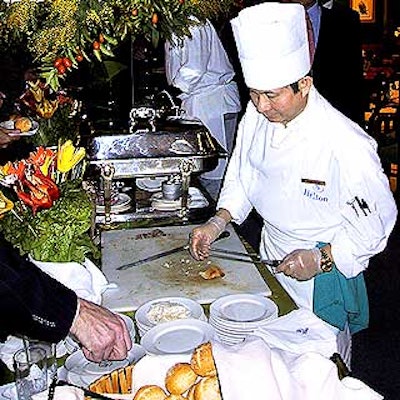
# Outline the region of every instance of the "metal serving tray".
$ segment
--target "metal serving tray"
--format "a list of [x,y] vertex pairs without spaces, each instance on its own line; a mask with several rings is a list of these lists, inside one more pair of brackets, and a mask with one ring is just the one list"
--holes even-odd
[[181,172],[182,162],[190,160],[192,173],[211,170],[217,166],[218,158],[226,156],[225,150],[215,141],[206,128],[201,126],[192,128],[187,127],[183,130],[162,130],[154,132],[150,132],[127,134],[96,134],[87,140],[86,147],[90,164],[96,168],[112,163],[114,168],[114,179],[122,178],[167,175]]

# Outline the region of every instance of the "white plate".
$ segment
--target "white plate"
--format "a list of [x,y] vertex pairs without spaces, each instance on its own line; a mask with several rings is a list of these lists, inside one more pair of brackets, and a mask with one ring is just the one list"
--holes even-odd
[[[151,203],[151,207],[156,210],[163,211],[173,211],[181,209],[181,198],[174,200],[167,200],[163,198],[162,191],[154,194],[151,198],[152,202]],[[189,209],[200,208],[206,207],[210,204],[205,197],[201,193],[198,189],[194,188],[189,188],[188,201],[188,205]]]
[[[118,213],[126,211],[130,208],[131,197],[125,193],[120,193],[118,197],[118,200],[112,205],[111,206],[111,212],[114,213]],[[96,211],[99,213],[104,213],[106,208],[102,205],[96,205]]]
[[180,198],[176,200],[167,200],[163,198],[163,196],[162,192],[159,192],[154,194],[151,198],[151,207],[156,210],[163,211],[173,211],[181,209],[181,198]]
[[158,192],[162,187],[162,183],[168,179],[168,177],[152,177],[148,178],[140,178],[136,179],[136,185],[139,189],[144,190],[150,192]]
[[213,302],[210,307],[210,315],[212,314],[214,318],[218,319],[219,318],[228,321],[243,323],[255,323],[278,316],[278,309],[275,303],[271,300],[259,295],[240,294],[238,295],[231,295],[220,298]]
[[187,354],[192,352],[196,347],[213,339],[215,334],[214,328],[206,322],[195,319],[186,319],[184,320],[178,320],[157,325],[144,334],[141,340],[141,344],[149,354],[159,355],[174,354]]
[[[7,135],[12,136],[16,136],[20,137],[27,136],[31,136],[35,135],[37,131],[39,126],[38,122],[34,121],[32,121],[32,128],[30,131],[17,133],[10,133]],[[8,129],[15,129],[14,126],[14,121],[2,121],[4,122],[0,122],[0,126],[3,128]]]
[[195,301],[191,299],[182,297],[166,297],[152,300],[146,303],[139,307],[135,314],[135,318],[137,325],[145,329],[150,328],[156,325],[147,319],[147,314],[151,307],[152,306],[158,303],[163,303],[167,302],[172,303],[176,303],[185,307],[190,311],[190,318],[195,319],[201,319],[204,313],[201,305]]
[[64,366],[68,373],[68,377],[72,373],[84,377],[93,376],[98,377],[111,372],[117,369],[122,368],[130,364],[135,363],[145,355],[145,349],[141,346],[137,344],[133,344],[132,349],[130,350],[126,359],[118,361],[111,361],[103,364],[92,362],[86,359],[81,350],[75,352],[66,359]]

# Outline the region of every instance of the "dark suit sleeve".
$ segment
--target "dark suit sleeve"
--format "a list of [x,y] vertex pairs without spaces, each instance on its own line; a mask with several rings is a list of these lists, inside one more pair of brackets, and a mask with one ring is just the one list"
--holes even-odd
[[67,336],[77,310],[77,297],[75,293],[43,272],[33,264],[19,255],[12,247],[4,243],[4,238],[0,235],[0,331],[3,341],[7,335],[25,335],[33,339],[52,342],[57,342]]

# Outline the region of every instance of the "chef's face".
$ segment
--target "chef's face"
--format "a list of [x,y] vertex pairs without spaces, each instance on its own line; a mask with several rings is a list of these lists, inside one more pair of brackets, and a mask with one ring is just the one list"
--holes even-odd
[[293,119],[303,111],[307,103],[308,94],[312,83],[312,78],[308,76],[298,80],[298,90],[295,91],[290,85],[278,89],[263,91],[254,89],[250,89],[250,97],[258,112],[264,115],[269,121],[285,124],[285,125]]

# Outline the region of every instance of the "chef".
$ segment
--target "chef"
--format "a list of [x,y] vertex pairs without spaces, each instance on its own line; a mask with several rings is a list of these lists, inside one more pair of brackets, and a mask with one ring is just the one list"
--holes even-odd
[[210,245],[230,221],[241,225],[253,207],[264,218],[260,250],[261,259],[284,259],[273,273],[299,307],[310,309],[328,324],[338,336],[338,349],[349,366],[351,334],[368,326],[368,301],[363,275],[370,258],[384,249],[397,217],[396,205],[377,154],[375,141],[358,126],[334,108],[318,93],[309,74],[310,62],[304,7],[298,4],[263,3],[243,10],[231,21],[246,84],[249,88],[251,100],[239,126],[235,148],[229,164],[218,203],[216,215],[203,225],[195,228],[191,234],[191,252],[196,259],[205,259],[209,254]]
[[[165,47],[165,56],[166,74],[168,83],[181,90],[182,108],[185,112],[185,118],[200,120],[222,147],[230,154],[232,150],[237,124],[237,115],[241,109],[238,89],[234,77],[234,71],[215,29],[209,21],[190,28],[191,37],[180,39],[174,36],[173,41],[167,41]],[[200,180],[207,191],[215,199],[218,195],[227,163],[225,159],[220,159],[217,167],[212,171],[203,173]]]

